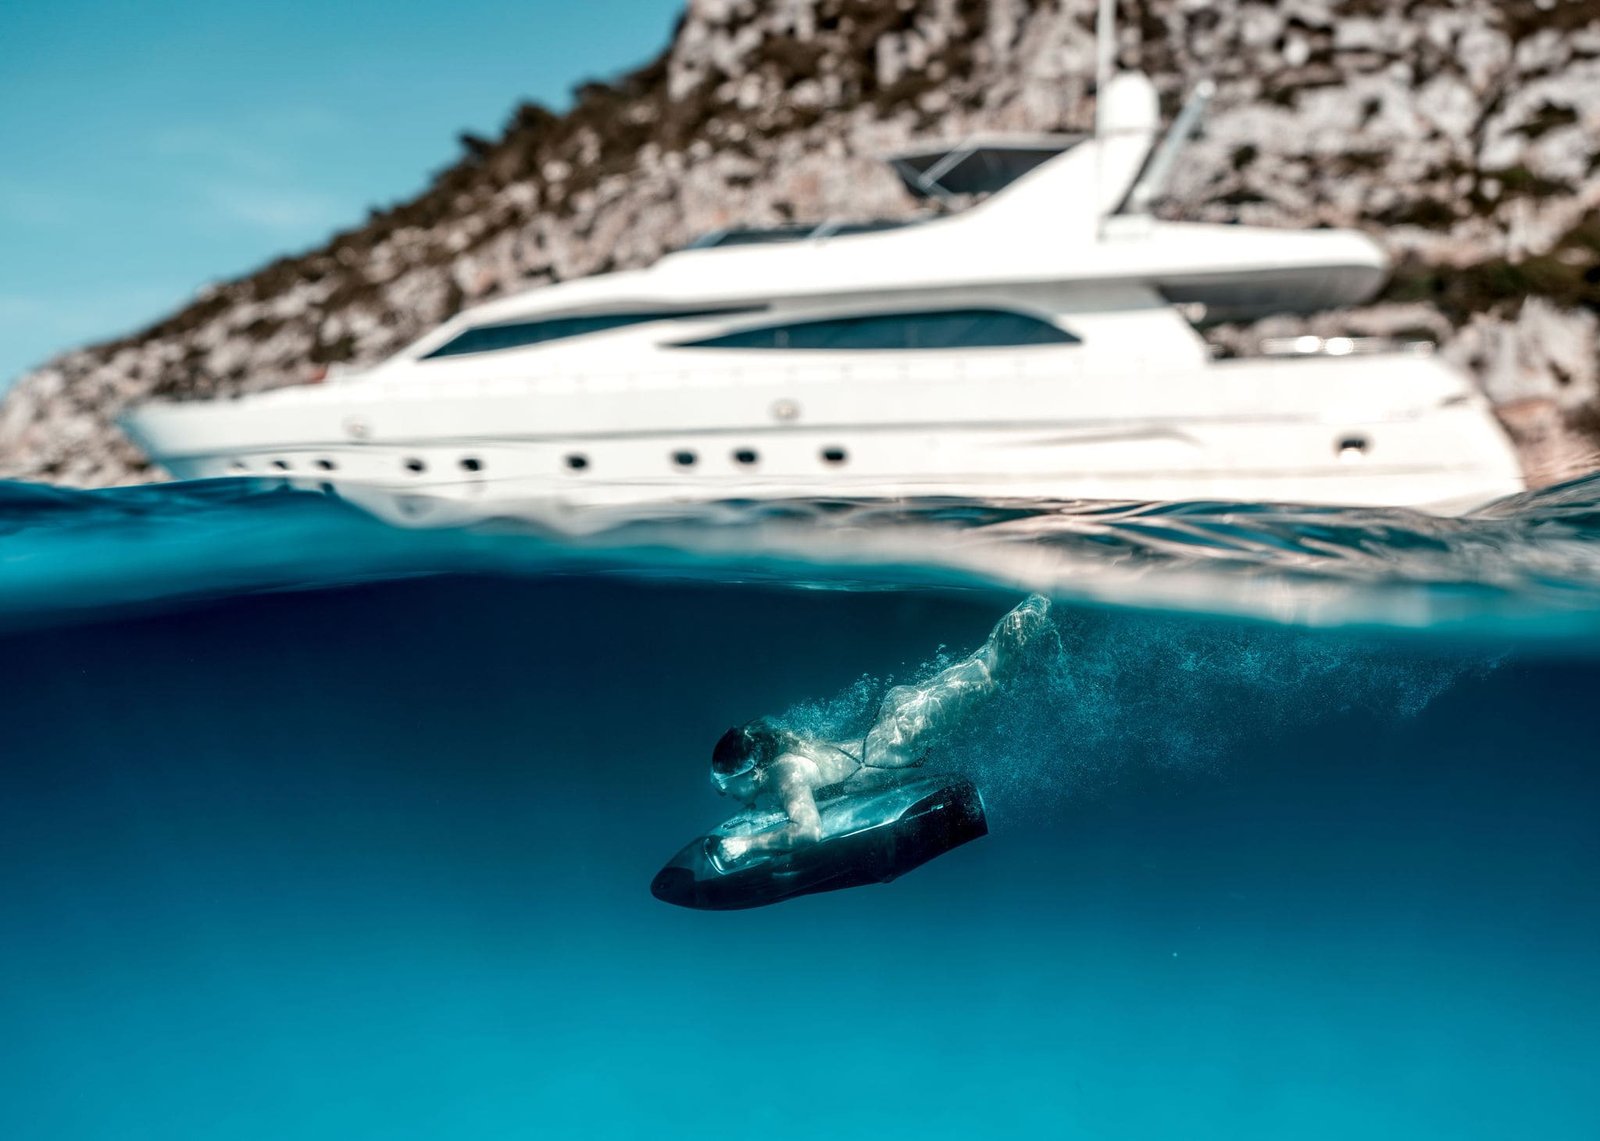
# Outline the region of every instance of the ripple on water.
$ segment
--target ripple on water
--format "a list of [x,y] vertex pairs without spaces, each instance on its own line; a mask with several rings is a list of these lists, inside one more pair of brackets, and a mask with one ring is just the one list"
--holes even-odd
[[1600,475],[1506,499],[1466,516],[1444,517],[1411,510],[1206,501],[1159,503],[1068,501],[871,500],[725,501],[583,515],[582,530],[524,520],[493,520],[455,529],[394,528],[330,496],[272,481],[222,480],[79,492],[23,483],[0,484],[0,629],[256,591],[317,588],[418,574],[463,573],[541,575],[577,572],[849,590],[932,586],[1039,590],[1066,601],[1242,617],[1295,625],[1382,628],[1555,643],[1579,653],[1600,642]]

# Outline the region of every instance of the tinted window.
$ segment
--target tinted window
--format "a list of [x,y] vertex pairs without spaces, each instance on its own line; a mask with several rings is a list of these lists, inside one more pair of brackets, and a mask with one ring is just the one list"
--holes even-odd
[[921,224],[922,219],[881,219],[861,222],[831,223],[789,225],[764,229],[731,229],[718,231],[698,237],[685,248],[690,250],[783,243],[850,235],[882,232]]
[[811,350],[907,350],[971,348],[1079,343],[1079,338],[1043,320],[1015,312],[984,309],[963,309],[891,314],[876,314],[765,326],[686,343],[676,347]]
[[759,311],[762,306],[706,310],[593,314],[550,318],[512,323],[470,327],[443,345],[423,355],[422,359],[504,350],[597,333],[631,325],[669,320],[740,314]]

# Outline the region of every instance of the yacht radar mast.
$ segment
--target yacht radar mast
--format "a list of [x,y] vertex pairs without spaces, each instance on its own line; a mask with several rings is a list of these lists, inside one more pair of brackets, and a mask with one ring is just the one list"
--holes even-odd
[[1100,0],[1097,16],[1096,31],[1096,85],[1097,97],[1104,92],[1114,72],[1116,57],[1115,28],[1115,0]]

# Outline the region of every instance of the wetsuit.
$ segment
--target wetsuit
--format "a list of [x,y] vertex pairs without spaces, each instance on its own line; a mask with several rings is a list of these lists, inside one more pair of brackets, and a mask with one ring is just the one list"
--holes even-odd
[[[865,769],[888,770],[909,768],[922,763],[939,735],[967,715],[998,689],[1000,684],[1015,672],[1022,650],[1048,628],[1049,602],[1034,594],[1003,617],[977,651],[921,683],[894,687],[884,696],[872,725],[862,739],[853,741],[807,741],[785,756],[803,758],[813,770],[808,781],[813,789],[839,784]],[[767,785],[754,800],[763,806],[775,793]]]

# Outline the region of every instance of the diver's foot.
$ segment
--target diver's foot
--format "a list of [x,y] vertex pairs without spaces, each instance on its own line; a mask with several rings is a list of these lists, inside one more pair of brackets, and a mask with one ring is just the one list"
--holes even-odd
[[991,635],[990,642],[994,652],[991,671],[998,676],[1014,672],[1027,650],[1041,643],[1059,639],[1050,618],[1051,605],[1048,599],[1038,594],[1032,594],[1000,620]]
[[992,636],[998,646],[1005,650],[1020,650],[1034,640],[1049,627],[1050,601],[1042,595],[1032,594],[999,621]]

